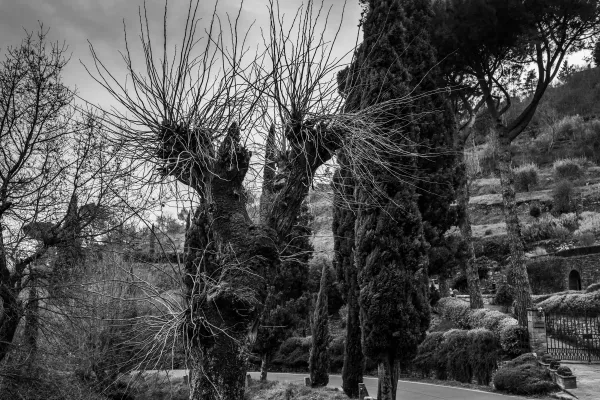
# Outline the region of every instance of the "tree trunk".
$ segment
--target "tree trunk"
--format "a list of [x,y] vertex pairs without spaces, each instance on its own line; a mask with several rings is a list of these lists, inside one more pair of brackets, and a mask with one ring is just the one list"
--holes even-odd
[[312,344],[309,359],[309,369],[312,387],[325,387],[329,382],[329,357],[328,350],[330,339],[328,313],[328,297],[327,295],[329,282],[328,275],[329,264],[324,263],[323,265],[319,291],[314,313],[314,319],[312,327]]
[[342,387],[345,393],[351,398],[358,398],[358,384],[363,382],[364,358],[362,350],[361,338],[360,315],[360,309],[358,299],[359,291],[356,270],[353,265],[349,270],[349,288],[347,296],[347,305],[348,309],[346,338],[342,376],[343,383]]
[[483,299],[481,292],[480,283],[473,242],[471,226],[468,207],[469,199],[469,195],[468,178],[465,173],[461,181],[457,191],[457,202],[459,210],[459,227],[462,237],[465,242],[467,249],[467,258],[465,268],[467,279],[470,298],[470,308],[475,309],[484,308]]
[[25,313],[25,318],[24,337],[27,348],[28,355],[27,362],[28,368],[32,368],[34,365],[37,352],[37,343],[39,328],[39,299],[36,286],[36,279],[31,279],[30,284],[28,301]]
[[449,289],[450,291],[448,280],[445,276],[440,276],[439,279],[439,290],[441,298],[448,297],[450,296]]
[[524,254],[524,246],[522,238],[520,225],[517,212],[516,197],[514,186],[514,177],[512,172],[511,163],[510,142],[507,138],[500,135],[499,142],[500,147],[499,152],[499,166],[503,203],[503,210],[505,219],[510,250],[510,259],[509,282],[514,286],[514,297],[516,301],[515,313],[521,326],[527,326],[527,309],[532,307],[532,294],[526,268],[526,262]]
[[269,362],[269,357],[267,352],[264,352],[261,357],[260,381],[266,381],[267,379],[268,370]]
[[247,353],[244,346],[246,338],[239,334],[234,336],[229,334],[221,333],[209,339],[210,345],[205,344],[200,346],[190,353],[191,364],[190,399],[205,400],[244,400],[245,380],[247,370]]
[[10,350],[11,345],[13,341],[16,330],[23,315],[22,307],[16,296],[14,295],[12,290],[7,287],[3,282],[0,282],[0,296],[2,297],[3,303],[2,315],[0,317],[0,362],[6,357]]
[[186,331],[187,348],[192,371],[190,400],[243,400],[247,362],[247,345],[256,337],[258,323],[267,294],[267,278],[274,270],[279,260],[278,239],[272,229],[253,225],[247,213],[243,187],[243,181],[250,158],[250,153],[239,145],[239,129],[233,124],[218,153],[218,160],[211,171],[218,177],[207,181],[206,177],[199,174],[190,178],[198,193],[203,193],[203,200],[198,207],[186,233],[186,273],[185,280],[188,304]]
[[[15,291],[11,277],[11,273],[8,267],[7,256],[4,243],[3,234],[4,229],[0,213],[0,298],[2,301],[2,310],[0,313],[0,362],[5,358],[9,351],[20,320],[23,314],[21,306],[18,299],[19,293]],[[5,207],[0,211],[4,211]]]
[[378,391],[377,400],[396,400],[397,387],[400,367],[398,362],[391,355],[387,355],[378,363]]

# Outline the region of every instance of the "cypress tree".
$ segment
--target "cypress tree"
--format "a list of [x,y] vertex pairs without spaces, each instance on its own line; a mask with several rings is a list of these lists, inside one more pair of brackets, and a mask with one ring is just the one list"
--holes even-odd
[[[349,70],[342,75],[344,82],[341,86],[349,108],[362,108],[381,101],[406,97],[411,99],[395,109],[388,128],[394,131],[403,130],[405,134],[394,136],[395,140],[414,152],[436,154],[435,158],[415,160],[412,156],[388,161],[401,164],[412,179],[401,179],[374,165],[372,169],[374,181],[356,177],[358,185],[355,191],[357,206],[355,260],[360,288],[360,304],[364,353],[379,362],[379,399],[395,399],[399,369],[413,358],[429,324],[429,313],[427,274],[427,252],[428,246],[423,228],[424,218],[428,237],[439,237],[453,223],[450,205],[454,198],[454,189],[458,181],[455,177],[455,160],[451,150],[455,125],[452,112],[443,96],[424,94],[439,87],[440,79],[435,68],[436,58],[429,41],[431,11],[429,1],[368,0],[367,12],[362,22],[364,39]],[[442,148],[446,154],[439,154]]]
[[354,263],[354,241],[355,211],[353,194],[354,190],[354,183],[343,152],[339,152],[338,157],[340,167],[336,172],[333,179],[334,199],[334,207],[332,228],[334,236],[334,263],[339,282],[342,282],[342,289],[346,302],[348,310],[346,325],[346,336],[344,352],[344,360],[342,372],[342,388],[347,395],[352,398],[358,397],[358,384],[363,381],[364,357],[361,344],[360,311],[358,300],[359,293],[356,267]]
[[[459,187],[466,177],[461,151],[456,142],[457,130],[455,115],[446,91],[441,92],[438,88],[446,86],[442,71],[438,66],[437,52],[432,43],[431,31],[436,28],[433,24],[433,10],[429,1],[419,0],[403,1],[401,3],[405,13],[406,40],[409,44],[402,52],[410,78],[411,95],[410,108],[415,121],[412,127],[413,139],[417,144],[417,152],[422,156],[417,159],[417,179],[415,183],[418,196],[418,205],[422,216],[425,239],[432,246],[428,254],[431,259],[434,246],[446,246],[444,234],[451,227],[458,224],[459,213],[450,207],[457,197]],[[450,268],[438,268],[436,272],[443,278],[451,273]],[[480,293],[477,299],[481,300],[475,308],[483,307]],[[479,292],[479,284],[475,288]],[[403,49],[397,48],[398,53]]]
[[309,358],[309,367],[311,382],[313,387],[319,387],[326,386],[329,381],[328,371],[329,367],[329,362],[328,347],[330,339],[328,323],[328,303],[327,299],[328,271],[329,267],[324,262],[320,283],[320,287],[315,308],[312,330],[312,345]]

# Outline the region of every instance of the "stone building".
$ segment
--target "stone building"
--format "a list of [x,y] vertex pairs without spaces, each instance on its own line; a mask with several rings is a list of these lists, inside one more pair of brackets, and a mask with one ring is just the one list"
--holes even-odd
[[532,287],[534,294],[550,293],[565,290],[582,290],[594,283],[600,282],[600,246],[590,246],[588,247],[574,248],[557,252],[552,255],[535,258],[528,263],[528,270]]

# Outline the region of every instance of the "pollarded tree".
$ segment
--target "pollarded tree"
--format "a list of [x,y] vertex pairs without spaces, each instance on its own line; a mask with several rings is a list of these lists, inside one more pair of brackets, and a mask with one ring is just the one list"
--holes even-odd
[[[395,99],[354,113],[339,113],[335,82],[331,85],[327,80],[340,62],[332,57],[331,41],[325,40],[325,27],[319,32],[319,15],[330,15],[309,2],[298,13],[291,30],[298,29],[298,38],[291,35],[274,2],[270,3],[270,33],[259,56],[249,57],[244,40],[234,35],[227,47],[215,11],[202,54],[195,56],[198,1],[191,0],[180,54],[168,54],[166,22],[164,28],[161,60],[156,60],[149,36],[148,18],[141,17],[141,40],[146,60],[144,69],[138,72],[129,53],[124,56],[132,86],[124,86],[107,70],[94,52],[96,78],[128,113],[115,110],[112,115],[113,132],[130,154],[129,161],[141,171],[154,171],[144,177],[149,184],[170,184],[182,199],[193,204],[195,211],[186,233],[185,259],[186,311],[171,321],[186,335],[188,364],[191,370],[191,399],[239,399],[243,397],[248,345],[255,337],[268,291],[267,283],[283,260],[282,254],[301,213],[302,205],[317,171],[344,143],[359,169],[376,162],[393,169],[395,165],[387,159],[378,160],[378,154],[411,154],[408,150],[390,140],[394,130],[383,130],[386,112],[401,101]],[[244,181],[251,166],[250,145],[265,141],[251,136],[269,130],[274,121],[277,136],[286,144],[279,158],[268,207],[262,211],[264,224],[254,224],[248,215]],[[234,24],[230,32],[239,32]]]
[[309,359],[309,369],[312,387],[321,387],[326,386],[329,382],[329,358],[328,349],[330,340],[327,296],[329,279],[329,269],[328,265],[324,263],[323,265],[319,289],[312,326],[312,342]]
[[[511,263],[510,274],[515,285],[516,313],[521,324],[526,324],[526,309],[532,306],[531,291],[525,266],[524,248],[516,206],[510,147],[512,142],[522,134],[530,123],[548,87],[559,72],[565,57],[588,46],[590,40],[600,32],[600,3],[596,0],[542,0],[520,1],[480,0],[476,1],[453,0],[437,2],[436,10],[442,17],[438,21],[440,35],[438,39],[444,42],[445,52],[455,71],[470,76],[475,89],[480,93],[487,109],[493,119],[499,143],[498,156],[505,218],[511,251]],[[535,66],[535,89],[528,99],[529,103],[518,114],[507,119],[512,103],[510,88],[514,77],[529,62]]]

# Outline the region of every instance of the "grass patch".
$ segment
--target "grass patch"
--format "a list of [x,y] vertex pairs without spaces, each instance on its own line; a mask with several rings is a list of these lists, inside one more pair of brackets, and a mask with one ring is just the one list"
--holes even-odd
[[254,382],[246,389],[245,400],[333,400],[347,400],[348,398],[344,393],[338,390],[330,388],[311,388],[295,383],[265,382]]

